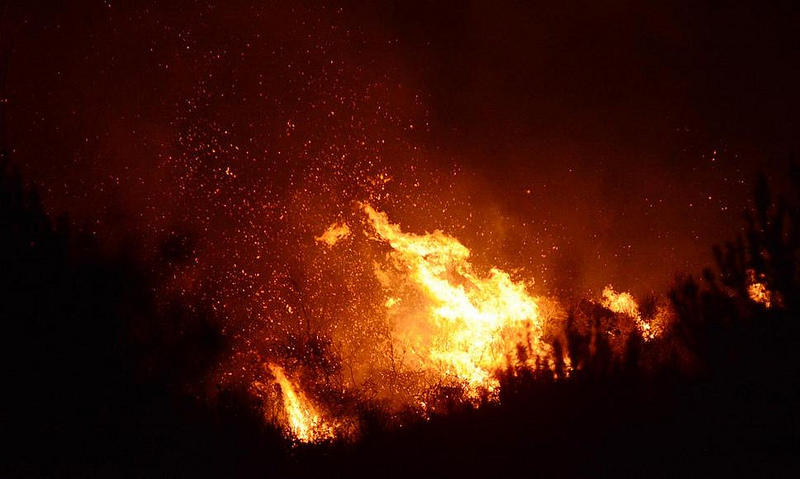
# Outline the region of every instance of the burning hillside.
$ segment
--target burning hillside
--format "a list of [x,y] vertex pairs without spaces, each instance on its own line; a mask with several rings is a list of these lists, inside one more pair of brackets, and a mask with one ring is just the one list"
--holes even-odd
[[[460,477],[696,475],[775,476],[758,468],[796,458],[800,344],[800,166],[784,158],[797,149],[800,118],[797,17],[789,2],[318,2],[185,0],[132,2],[27,0],[0,5],[0,309],[3,386],[0,426],[10,447],[0,464],[0,477],[259,477]],[[706,460],[710,467],[686,472],[687,458]]]
[[[535,295],[533,279],[514,279],[510,273],[496,267],[483,268],[473,265],[470,250],[455,238],[440,230],[422,234],[408,233],[368,203],[356,203],[348,221],[336,221],[314,238],[317,247],[341,271],[368,271],[372,273],[345,279],[361,278],[362,284],[350,284],[349,290],[358,292],[326,306],[333,321],[312,333],[310,328],[315,322],[305,304],[287,311],[301,317],[298,330],[275,341],[284,344],[283,353],[258,351],[255,366],[253,391],[264,403],[267,419],[283,426],[289,437],[302,442],[316,442],[355,435],[353,411],[348,412],[347,402],[373,402],[391,411],[411,411],[423,418],[436,411],[443,395],[450,402],[475,403],[498,400],[500,389],[499,375],[508,370],[556,370],[554,344],[567,336],[567,313],[556,299]],[[645,319],[630,293],[615,293],[609,285],[594,305],[608,313],[610,319],[600,325],[591,313],[582,328],[585,333],[617,336],[616,354],[620,354],[632,333],[647,342],[665,332],[671,312],[663,307]],[[362,311],[355,321],[337,320],[349,310]],[[342,285],[320,282],[316,287],[336,292]],[[564,378],[570,374],[569,358],[559,369]],[[294,370],[291,381],[283,367]],[[365,302],[373,303],[373,308],[361,308]],[[268,384],[278,384],[277,391]]]

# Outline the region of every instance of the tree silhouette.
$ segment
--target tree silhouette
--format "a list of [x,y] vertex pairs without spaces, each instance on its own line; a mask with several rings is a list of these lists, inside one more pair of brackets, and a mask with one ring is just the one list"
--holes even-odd
[[[36,192],[4,155],[0,159],[0,326],[0,376],[4,381],[4,392],[0,396],[0,423],[6,446],[0,476],[50,474],[71,464],[78,476],[85,467],[98,471],[120,464],[136,469],[140,454],[154,454],[158,459],[154,467],[183,467],[190,464],[176,464],[166,452],[175,448],[164,447],[164,452],[148,453],[148,442],[164,445],[164,429],[183,437],[184,442],[177,452],[217,447],[234,454],[212,438],[219,426],[198,410],[185,385],[198,383],[224,345],[212,308],[199,304],[187,305],[175,297],[162,306],[153,296],[162,275],[126,254],[104,254],[92,236],[75,233],[67,216],[60,217],[53,226]],[[166,243],[159,268],[169,268],[180,255],[180,245]],[[199,431],[183,432],[198,427],[208,441],[200,443],[192,439]]]

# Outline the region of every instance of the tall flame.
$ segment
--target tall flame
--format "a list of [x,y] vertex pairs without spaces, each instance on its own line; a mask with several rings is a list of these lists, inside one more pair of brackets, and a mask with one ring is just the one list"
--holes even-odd
[[482,391],[495,392],[499,383],[492,373],[510,365],[511,361],[520,361],[517,352],[520,344],[535,355],[546,355],[548,346],[541,341],[543,327],[537,302],[526,290],[525,284],[513,281],[509,274],[495,267],[485,275],[477,274],[469,261],[470,251],[456,239],[438,230],[424,235],[403,233],[398,225],[390,223],[386,215],[364,203],[362,207],[378,239],[392,247],[387,266],[376,265],[375,272],[382,285],[391,293],[385,304],[395,335],[395,339],[409,368],[420,371],[432,371],[441,376],[457,380],[473,398]]

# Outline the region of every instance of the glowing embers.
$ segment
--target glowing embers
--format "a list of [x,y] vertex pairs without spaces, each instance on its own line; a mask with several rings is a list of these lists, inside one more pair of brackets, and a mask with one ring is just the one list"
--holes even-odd
[[[337,433],[335,424],[325,420],[319,411],[300,389],[291,383],[280,366],[269,364],[268,368],[274,377],[275,382],[280,388],[283,407],[283,416],[281,420],[286,432],[293,438],[299,441],[307,443],[319,442],[335,438]],[[255,383],[256,387],[261,390],[265,389],[262,383]]]
[[[542,325],[536,300],[527,293],[525,284],[513,281],[507,273],[494,267],[485,275],[477,274],[469,261],[470,251],[454,238],[440,231],[421,235],[403,233],[399,226],[389,222],[387,216],[368,205],[361,205],[376,235],[375,239],[392,247],[383,262],[375,262],[375,274],[387,293],[386,310],[392,333],[392,346],[403,369],[429,374],[432,382],[454,382],[463,386],[470,397],[476,398],[482,393],[494,394],[499,384],[493,373],[513,364],[523,362],[532,368],[537,356],[550,356],[550,347],[542,341]],[[526,351],[520,358],[520,348]]]
[[771,308],[774,302],[773,293],[770,291],[765,283],[765,274],[758,274],[752,269],[747,269],[747,290],[749,298],[754,302],[762,305],[767,308]]

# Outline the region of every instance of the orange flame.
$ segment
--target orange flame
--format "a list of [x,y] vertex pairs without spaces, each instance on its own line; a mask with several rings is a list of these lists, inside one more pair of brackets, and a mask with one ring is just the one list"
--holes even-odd
[[752,269],[747,269],[747,290],[749,298],[754,302],[764,305],[764,307],[769,308],[773,305],[773,296],[772,291],[769,290],[764,282],[764,275],[762,274],[756,275],[756,272]]
[[378,240],[392,247],[387,266],[376,265],[375,273],[381,283],[391,294],[385,305],[395,333],[395,349],[401,350],[409,368],[452,379],[465,386],[470,396],[477,397],[480,391],[495,392],[499,384],[493,376],[496,371],[508,366],[516,358],[518,344],[526,345],[534,355],[549,355],[549,346],[542,342],[542,321],[536,299],[528,294],[525,284],[513,281],[508,273],[494,267],[485,275],[477,274],[469,261],[470,251],[456,239],[438,230],[424,235],[403,233],[398,225],[390,223],[385,214],[363,203],[362,208],[367,215]]
[[339,241],[349,236],[350,234],[350,228],[345,224],[333,223],[323,234],[315,238],[316,241],[325,243],[329,246],[334,246]]
[[[366,204],[358,204],[365,217],[366,234],[352,237],[374,242],[384,256],[372,256],[373,271],[358,269],[361,280],[373,275],[382,289],[355,296],[353,300],[370,303],[367,314],[354,316],[353,328],[332,328],[332,335],[338,334],[337,351],[345,360],[349,378],[329,379],[343,389],[369,388],[367,394],[389,407],[421,407],[423,415],[438,409],[439,393],[463,402],[498,398],[500,384],[498,373],[510,367],[534,369],[544,363],[554,367],[553,347],[545,338],[557,337],[564,326],[564,313],[557,301],[530,295],[528,283],[513,280],[510,274],[496,267],[483,271],[470,262],[470,250],[455,238],[439,230],[423,234],[405,233],[383,213]],[[311,443],[357,435],[357,427],[344,416],[330,421],[287,376],[282,368],[268,363],[268,368],[280,390],[253,383],[273,409],[270,418],[282,424],[287,434],[297,441]],[[624,317],[614,318],[625,328],[625,335],[635,330],[647,341],[662,335],[670,320],[670,312],[666,306],[644,316],[633,296],[626,292],[616,293],[610,284],[602,292],[602,305]],[[344,223],[333,223],[315,240],[331,248],[352,235],[351,227]],[[357,261],[363,260],[361,253],[376,249],[358,247]],[[341,267],[337,255],[326,253],[326,257],[333,259],[335,267]],[[566,369],[559,374],[570,374],[570,357],[565,357]]]
[[305,443],[322,441],[334,438],[337,434],[334,425],[325,421],[316,408],[305,396],[305,395],[288,380],[282,368],[273,364],[268,364],[269,368],[275,378],[275,382],[280,386],[282,392],[284,409],[289,433],[296,439]]
[[657,337],[663,333],[670,312],[664,308],[660,308],[657,312],[654,318],[649,321],[643,319],[638,305],[633,296],[628,292],[616,293],[612,285],[608,285],[604,289],[602,293],[603,298],[601,304],[606,308],[618,314],[624,314],[634,319],[637,329],[644,340],[648,341]]

